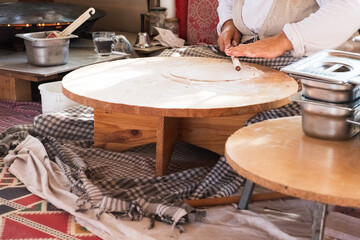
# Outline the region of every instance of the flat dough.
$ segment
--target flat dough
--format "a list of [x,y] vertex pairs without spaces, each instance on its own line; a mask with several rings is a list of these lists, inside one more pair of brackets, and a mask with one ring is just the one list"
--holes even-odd
[[199,64],[191,65],[187,65],[172,69],[166,74],[173,78],[177,81],[181,79],[185,81],[215,82],[233,81],[244,80],[248,80],[252,78],[260,76],[260,74],[263,72],[251,66],[246,65],[242,65],[242,69],[240,71],[236,71],[231,63],[227,62],[218,62],[220,63]]

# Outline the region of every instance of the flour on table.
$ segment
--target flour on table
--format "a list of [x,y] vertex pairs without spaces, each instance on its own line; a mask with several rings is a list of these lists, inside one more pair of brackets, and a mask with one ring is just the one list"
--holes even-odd
[[261,75],[262,71],[250,66],[246,65],[242,65],[242,69],[240,71],[236,71],[231,63],[227,62],[222,62],[218,63],[202,64],[187,65],[181,66],[173,69],[165,73],[165,76],[173,80],[183,82],[222,82],[233,81],[248,80],[252,78],[258,77]]

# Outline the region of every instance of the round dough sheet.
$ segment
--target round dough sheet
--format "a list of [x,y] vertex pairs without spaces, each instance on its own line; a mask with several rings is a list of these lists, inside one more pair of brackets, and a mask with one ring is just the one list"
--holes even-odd
[[253,67],[246,65],[242,65],[241,71],[236,71],[231,63],[227,62],[217,62],[219,63],[200,64],[186,65],[179,67],[173,69],[169,71],[167,75],[177,81],[182,80],[186,81],[213,82],[235,81],[242,80],[248,80],[252,78],[260,76],[261,71]]

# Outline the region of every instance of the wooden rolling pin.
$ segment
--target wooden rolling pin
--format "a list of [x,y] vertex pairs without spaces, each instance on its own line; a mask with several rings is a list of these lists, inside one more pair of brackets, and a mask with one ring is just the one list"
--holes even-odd
[[[197,207],[203,207],[221,205],[233,203],[239,203],[241,196],[242,195],[235,195],[233,196],[217,198],[198,199],[192,200],[185,200],[185,203],[189,204],[190,206]],[[268,192],[270,193],[266,193],[252,194],[250,200],[252,202],[280,199],[285,198],[291,198],[288,196],[280,193],[274,192]]]

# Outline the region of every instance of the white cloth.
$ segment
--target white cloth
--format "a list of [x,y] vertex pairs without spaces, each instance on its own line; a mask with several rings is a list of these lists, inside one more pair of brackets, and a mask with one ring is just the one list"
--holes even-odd
[[[291,42],[293,46],[293,55],[297,57],[307,55],[322,49],[329,48],[331,49],[339,46],[352,36],[352,34],[360,28],[360,0],[316,0],[320,7],[318,11],[301,21],[296,23],[286,24],[283,29],[284,32]],[[218,12],[219,16],[219,23],[217,28],[219,35],[221,32],[221,27],[227,20],[232,19],[232,0],[219,0]],[[252,9],[253,13],[257,9],[262,9],[265,1],[273,2],[273,0],[263,0],[253,1],[245,0],[244,5],[244,9]],[[258,29],[262,26],[256,26],[256,24],[262,24],[261,21],[254,19],[243,19],[247,27],[253,29]],[[257,14],[265,14],[264,19],[270,9],[266,11],[257,11]],[[241,13],[243,17],[251,17],[251,15]],[[334,32],[340,33],[335,35]]]
[[[48,158],[46,150],[40,141],[32,136],[29,136],[4,158],[5,162],[9,166],[9,171],[14,175],[34,194],[48,201],[57,207],[62,209],[75,216],[77,222],[101,238],[107,240],[117,239],[132,240],[136,239],[149,240],[162,240],[175,239],[182,240],[205,239],[216,239],[279,240],[305,240],[310,239],[313,203],[309,201],[297,199],[262,201],[249,204],[249,210],[238,211],[235,204],[207,208],[207,215],[204,223],[188,223],[184,225],[186,232],[173,238],[169,238],[169,225],[157,221],[154,229],[148,229],[149,219],[145,218],[141,221],[130,221],[118,219],[113,215],[106,213],[102,214],[100,220],[96,219],[96,209],[91,209],[85,212],[76,212],[78,196],[70,192],[70,183],[59,167]],[[360,219],[334,212],[329,208],[330,212],[326,220],[325,237],[344,239],[358,239],[360,233],[358,229]],[[268,191],[256,184],[255,192],[259,193]],[[64,239],[69,235],[63,235]]]
[[[6,156],[4,160],[10,166],[9,171],[25,184],[29,191],[75,216],[76,221],[93,233],[106,240],[117,239],[132,240],[136,239],[149,240],[169,240],[170,225],[157,221],[154,229],[147,229],[150,224],[149,219],[145,218],[141,221],[133,221],[118,219],[112,214],[105,213],[101,215],[100,220],[96,220],[96,209],[91,209],[85,212],[77,212],[76,202],[78,197],[69,191],[69,182],[58,166],[49,160],[45,149],[41,142],[32,136],[28,136],[25,140]],[[312,203],[304,200],[291,199],[287,200],[265,201],[250,204],[249,210],[238,211],[235,204],[208,208],[205,223],[188,223],[184,225],[186,232],[173,238],[181,240],[206,239],[232,239],[265,240],[269,239],[278,240],[308,240],[311,233],[311,215]]]

